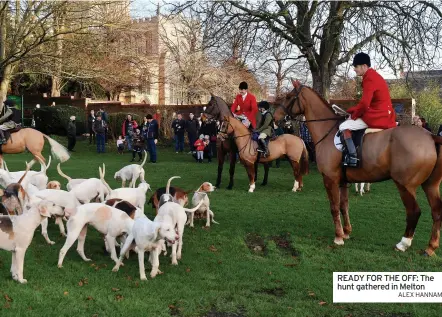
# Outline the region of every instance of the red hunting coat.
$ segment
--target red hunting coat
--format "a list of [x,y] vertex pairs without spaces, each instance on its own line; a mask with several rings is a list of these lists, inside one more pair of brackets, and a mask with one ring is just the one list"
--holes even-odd
[[[244,101],[243,102],[242,95],[238,94],[235,99],[234,102],[231,107],[231,111],[236,115],[239,115],[244,114],[248,119],[250,121],[253,128],[256,128],[256,115],[258,112],[257,102],[255,96],[249,92],[248,92]],[[238,111],[237,108],[239,104],[240,109]]]
[[353,120],[360,118],[371,128],[386,129],[396,127],[396,116],[392,104],[387,83],[380,74],[378,74],[375,70],[370,68],[363,76],[362,85],[363,92],[361,101],[355,106],[348,109],[347,112],[350,113]]

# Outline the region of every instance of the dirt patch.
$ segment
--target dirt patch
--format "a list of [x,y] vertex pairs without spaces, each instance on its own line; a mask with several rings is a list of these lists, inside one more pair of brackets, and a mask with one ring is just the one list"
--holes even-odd
[[278,297],[283,297],[286,293],[284,289],[280,287],[275,287],[277,288],[265,289],[260,290],[261,293],[266,293],[266,294]]
[[275,236],[270,237],[270,240],[273,240],[279,249],[289,254],[294,257],[298,257],[301,253],[293,247],[290,240],[289,241],[289,237],[286,233],[281,235]]
[[240,309],[236,312],[221,312],[216,309],[217,308],[212,308],[211,311],[210,311],[205,315],[202,317],[245,317],[245,311],[244,309]]
[[266,244],[264,239],[259,235],[254,233],[248,233],[245,239],[245,242],[249,249],[252,253],[257,255],[264,256],[267,254]]

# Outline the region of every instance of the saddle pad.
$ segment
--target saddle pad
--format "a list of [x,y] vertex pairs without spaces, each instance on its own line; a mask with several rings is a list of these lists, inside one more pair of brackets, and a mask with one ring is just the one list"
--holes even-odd
[[384,130],[384,129],[368,128],[365,130],[365,134],[374,133],[380,132]]
[[342,144],[340,136],[340,132],[339,131],[335,134],[334,139],[334,144],[337,150],[341,151],[342,153],[344,145]]

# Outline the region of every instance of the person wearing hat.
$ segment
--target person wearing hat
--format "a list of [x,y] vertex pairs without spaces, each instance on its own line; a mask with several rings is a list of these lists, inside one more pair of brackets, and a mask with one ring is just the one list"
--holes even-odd
[[12,120],[12,118],[14,114],[12,110],[13,107],[15,107],[15,102],[11,100],[7,100],[5,101],[4,102],[4,106],[0,113],[0,145],[5,143],[6,145],[7,141],[5,137],[4,132],[5,131],[12,129],[16,127],[16,123]]
[[256,128],[256,114],[258,113],[258,109],[256,99],[256,97],[248,91],[248,84],[245,82],[241,82],[239,85],[239,93],[236,97],[231,107],[232,113],[238,116],[243,115],[247,117],[251,124],[252,128]]
[[362,77],[362,97],[360,101],[357,105],[346,110],[352,116],[342,123],[339,128],[342,133],[347,152],[344,161],[344,165],[351,167],[358,167],[358,161],[356,150],[352,138],[352,131],[368,128],[386,129],[396,127],[396,116],[392,104],[388,86],[386,82],[381,75],[371,68],[370,56],[365,53],[359,53],[355,55],[352,64],[357,75]]
[[70,151],[73,152],[76,144],[76,126],[75,122],[76,118],[75,116],[71,116],[69,121],[67,129],[68,147],[67,147],[69,152]]
[[272,135],[273,129],[273,116],[271,112],[269,112],[270,104],[266,101],[262,101],[258,104],[258,108],[262,115],[260,123],[258,128],[254,130],[254,133],[259,133],[258,139],[258,143],[260,147],[259,151],[264,153],[264,156],[267,156],[269,154],[266,139]]

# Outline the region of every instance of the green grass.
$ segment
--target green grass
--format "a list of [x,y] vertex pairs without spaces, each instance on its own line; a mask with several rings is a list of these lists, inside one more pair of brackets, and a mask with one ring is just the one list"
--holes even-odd
[[[9,271],[11,257],[9,252],[0,251],[0,316],[283,316],[402,316],[442,316],[441,304],[332,304],[332,272],[337,271],[441,271],[442,263],[439,257],[423,258],[417,253],[427,245],[431,228],[431,216],[423,192],[419,191],[419,201],[423,211],[412,247],[405,253],[394,252],[393,247],[400,239],[405,228],[405,212],[393,182],[374,184],[371,192],[363,197],[356,196],[352,187],[350,197],[350,213],[354,232],[343,248],[333,246],[334,229],[322,180],[315,167],[305,179],[304,192],[292,194],[293,178],[287,162],[283,162],[280,169],[271,168],[268,187],[257,186],[255,193],[249,195],[245,169],[237,164],[234,191],[226,190],[229,166],[225,166],[222,188],[210,195],[215,218],[220,224],[202,230],[205,221],[198,220],[194,229],[185,228],[183,257],[178,266],[171,266],[169,257],[160,257],[160,267],[164,274],[143,282],[139,280],[137,256],[133,254],[117,274],[110,271],[114,263],[103,251],[103,241],[93,228],[89,230],[84,252],[93,262],[83,262],[76,252],[76,244],[69,250],[62,269],[57,268],[58,253],[64,242],[51,219],[48,234],[57,243],[52,246],[46,244],[38,228],[26,255],[24,275],[29,284],[21,285],[11,279]],[[182,179],[174,180],[173,185],[195,190],[204,181],[215,183],[217,164],[196,164],[188,154],[175,154],[169,149],[159,149],[158,164],[146,164],[146,179],[153,189],[164,186],[169,176],[180,175]],[[98,167],[102,162],[106,163],[106,179],[114,189],[118,184],[112,179],[114,172],[129,162],[128,153],[121,157],[114,153],[96,154],[93,147],[80,143],[71,159],[63,165],[63,171],[74,178],[98,177]],[[23,169],[25,160],[30,158],[30,154],[5,155],[10,170]],[[258,235],[266,245],[265,250],[250,251],[245,241],[259,240]],[[57,175],[54,163],[48,172],[50,179],[63,180]],[[282,248],[277,245],[289,246],[275,236],[283,237],[291,243],[289,249]],[[148,206],[145,213],[152,219],[155,212]],[[146,270],[150,272],[150,265],[146,262]]]

